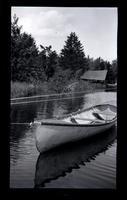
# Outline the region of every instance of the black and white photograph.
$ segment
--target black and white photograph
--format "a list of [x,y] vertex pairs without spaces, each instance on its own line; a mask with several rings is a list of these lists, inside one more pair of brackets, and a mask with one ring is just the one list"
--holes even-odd
[[118,22],[118,7],[79,7],[11,6],[11,16],[10,20],[11,26],[11,50],[10,65],[11,69],[10,92],[10,150],[10,173],[9,184],[11,189],[19,188],[60,189],[116,189],[117,169],[117,77],[118,73],[117,52]]

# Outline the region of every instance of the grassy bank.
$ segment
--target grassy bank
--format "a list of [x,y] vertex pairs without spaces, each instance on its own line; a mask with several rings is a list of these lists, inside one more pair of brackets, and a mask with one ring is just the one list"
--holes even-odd
[[36,95],[41,95],[55,93],[68,92],[68,88],[65,86],[66,84],[63,86],[59,83],[58,85],[56,82],[50,81],[52,82],[36,83],[32,84],[24,82],[11,82],[11,98],[24,97],[26,97]]
[[47,89],[46,86],[46,84],[35,84],[37,85],[33,84],[32,84],[24,82],[11,82],[11,98],[23,97],[35,95],[41,93],[45,93]]
[[79,81],[72,81],[66,82],[63,84],[58,83],[53,81],[41,83],[34,83],[32,84],[24,82],[11,82],[11,98],[24,97],[32,96],[35,95],[39,95],[55,93],[60,93],[75,92],[79,92],[86,91],[87,93],[90,92],[94,92],[98,89],[98,85],[96,84],[92,84],[88,82],[85,82],[81,80]]

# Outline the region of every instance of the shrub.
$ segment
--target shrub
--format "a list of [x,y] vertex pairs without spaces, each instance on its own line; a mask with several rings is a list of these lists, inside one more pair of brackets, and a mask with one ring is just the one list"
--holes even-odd
[[20,83],[22,82],[11,82],[11,98],[17,97],[30,96],[33,94],[34,90],[34,85],[33,84],[29,84],[24,82]]

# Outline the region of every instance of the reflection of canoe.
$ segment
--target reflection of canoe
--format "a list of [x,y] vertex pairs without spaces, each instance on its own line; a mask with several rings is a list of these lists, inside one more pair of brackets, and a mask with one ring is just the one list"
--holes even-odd
[[106,91],[116,91],[117,89],[117,83],[113,84],[107,84],[106,87]]
[[113,84],[107,84],[106,87],[109,88],[117,88],[117,83]]
[[67,144],[64,146],[59,147],[59,149],[57,148],[52,149],[52,151],[48,151],[43,153],[39,155],[36,165],[35,180],[35,187],[40,187],[45,185],[43,184],[66,174],[66,172],[70,172],[74,168],[78,168],[80,164],[84,164],[92,159],[95,159],[96,155],[101,152],[105,151],[114,140],[116,137],[116,127],[114,127],[109,131],[104,132],[101,136],[95,136],[90,139],[85,140],[81,141],[75,143]]
[[110,128],[115,124],[116,118],[116,107],[112,105],[107,104],[103,104],[101,105],[97,105],[91,108],[88,108],[82,111],[79,111],[70,116],[71,115],[62,118],[56,119],[48,119],[41,121],[41,125],[37,127],[36,132],[36,145],[39,152],[42,152],[50,149],[57,146],[68,142],[72,142],[78,140],[89,137],[104,131]]

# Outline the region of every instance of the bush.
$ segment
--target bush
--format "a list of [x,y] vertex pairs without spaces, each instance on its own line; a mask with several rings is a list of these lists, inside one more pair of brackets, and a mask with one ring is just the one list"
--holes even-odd
[[24,97],[26,97],[34,95],[48,94],[50,92],[48,86],[47,82],[41,83],[43,82],[34,82],[33,84],[24,82],[11,82],[11,98]]
[[68,88],[69,88],[71,92],[83,92],[81,91],[86,92],[93,92],[94,88],[94,84],[93,86],[91,83],[83,81],[84,80],[78,80],[80,81],[76,81],[69,85]]
[[20,83],[21,82],[11,82],[11,98],[18,97],[28,96],[32,95],[34,87],[33,84],[29,84],[24,82]]
[[51,78],[48,84],[48,89],[55,92],[55,93],[68,92],[68,85],[70,82],[70,77],[71,75],[70,70],[66,70],[62,71],[61,70],[57,70],[55,74],[52,79]]

